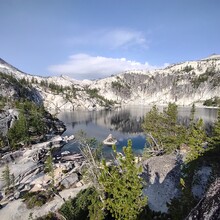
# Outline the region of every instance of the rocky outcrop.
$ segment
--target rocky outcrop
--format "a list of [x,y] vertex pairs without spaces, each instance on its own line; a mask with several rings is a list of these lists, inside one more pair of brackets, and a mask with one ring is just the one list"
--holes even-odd
[[202,166],[200,169],[195,172],[193,179],[193,183],[194,183],[192,187],[192,191],[193,195],[196,199],[201,199],[206,191],[207,189],[208,182],[210,179],[211,174],[212,170],[213,169],[209,166]]
[[144,194],[147,195],[149,208],[154,211],[166,213],[168,210],[167,204],[175,197],[179,196],[180,193],[179,188],[179,182],[181,171],[180,166],[182,161],[178,159],[176,155],[166,155],[162,156],[152,157],[151,158],[143,162],[144,171],[143,174],[144,181],[147,183],[143,190]]
[[[63,142],[63,138],[60,136],[55,136],[46,142],[37,144],[32,146],[32,148],[20,150],[8,153],[3,156],[0,161],[0,174],[4,171],[5,167],[4,165],[6,162],[9,167],[10,173],[14,175],[14,180],[10,187],[11,191],[13,189],[14,193],[6,194],[4,193],[3,197],[6,202],[10,201],[14,199],[18,199],[23,193],[31,190],[32,191],[47,190],[52,180],[49,174],[45,172],[45,162],[48,157],[48,152],[54,147],[62,147]],[[54,176],[55,184],[58,190],[62,190],[63,188],[78,187],[82,186],[83,182],[79,178],[84,159],[79,154],[75,154],[75,155],[70,161],[60,156],[58,161],[57,157],[53,157]],[[5,187],[4,180],[0,178],[0,193],[5,191]],[[71,137],[66,137],[67,139],[71,139]]]
[[19,150],[18,151],[10,152],[6,153],[2,156],[0,160],[0,164],[6,164],[10,162],[14,162],[15,159],[21,156],[23,156],[23,152],[25,151]]
[[32,218],[29,216],[33,216],[34,218],[38,218],[47,214],[50,212],[55,212],[61,207],[64,202],[63,198],[64,199],[67,200],[71,198],[72,198],[76,197],[77,193],[87,188],[88,186],[89,185],[84,185],[77,188],[73,188],[64,190],[60,192],[60,194],[63,199],[60,198],[59,196],[55,196],[54,199],[49,201],[41,207],[37,207],[29,210],[23,202],[23,199],[20,198],[9,203],[6,206],[0,205],[0,215],[2,220],[10,220],[14,219],[19,220],[26,220]]
[[[170,208],[168,204],[172,204],[172,199],[176,198],[180,200],[183,195],[180,185],[180,178],[185,178],[182,176],[187,176],[182,168],[186,168],[183,162],[184,153],[176,152],[175,154],[165,155],[152,157],[142,162],[144,170],[142,176],[146,184],[144,187],[143,192],[148,198],[148,205],[151,210],[158,212],[167,213],[169,214]],[[193,172],[191,176],[191,188],[192,194],[196,201],[201,200],[199,199],[204,198],[200,201],[203,201],[205,197],[210,198],[210,194],[213,196],[214,191],[208,192],[206,193],[209,183],[212,177],[212,167],[204,164],[197,167],[188,172]],[[220,194],[220,178],[214,185],[217,194]],[[197,219],[207,219],[205,218],[199,218],[200,214],[198,214],[196,218],[188,218],[191,219]],[[204,205],[207,209],[213,206],[210,204],[207,208],[208,202]],[[213,212],[216,210],[214,205]],[[214,218],[207,218],[208,219],[216,219]]]
[[214,182],[210,187],[204,196],[197,205],[190,213],[186,219],[187,220],[219,220],[220,218],[220,178],[217,178]]
[[71,173],[71,174],[65,177],[60,183],[60,184],[66,188],[70,188],[72,185],[76,184],[79,180],[78,175],[75,173]]
[[2,136],[6,136],[7,133],[9,128],[10,128],[13,123],[18,117],[18,111],[11,109],[7,110],[2,110],[0,113],[0,134],[1,132]]
[[55,135],[62,134],[66,129],[66,127],[64,123],[57,118],[52,116],[49,112],[46,112],[44,118],[45,116],[45,120],[47,127],[48,133],[57,134]]

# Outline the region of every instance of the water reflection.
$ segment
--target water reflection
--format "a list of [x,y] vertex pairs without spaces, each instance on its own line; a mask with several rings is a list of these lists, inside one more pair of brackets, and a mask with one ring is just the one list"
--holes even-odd
[[142,132],[141,124],[143,123],[144,117],[145,116],[132,116],[129,110],[123,110],[125,111],[118,112],[112,115],[110,119],[110,123],[113,130],[115,130],[127,133],[138,133]]
[[[95,137],[98,141],[102,141],[111,133],[118,141],[117,145],[119,149],[126,145],[128,139],[132,139],[134,148],[136,152],[140,152],[143,148],[145,144],[145,137],[142,131],[141,125],[144,119],[145,114],[151,109],[151,107],[143,106],[130,106],[124,108],[108,111],[82,111],[66,112],[62,112],[58,115],[59,119],[63,121],[66,125],[67,129],[64,135],[69,135],[74,134],[81,130],[85,131],[89,137]],[[216,120],[217,114],[217,109],[209,108],[196,108],[195,118],[202,118],[208,127]],[[189,124],[190,107],[178,107],[178,113],[179,111],[178,118],[182,124]],[[76,145],[67,146],[65,147],[74,150],[76,149]],[[106,147],[105,150],[107,152],[111,150],[111,147]],[[160,111],[162,111],[164,107],[159,107]]]

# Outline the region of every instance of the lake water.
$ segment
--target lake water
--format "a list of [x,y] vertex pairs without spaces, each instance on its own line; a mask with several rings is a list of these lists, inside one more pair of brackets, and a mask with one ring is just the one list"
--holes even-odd
[[[111,133],[118,141],[116,145],[118,150],[121,151],[123,146],[126,146],[128,139],[131,139],[133,144],[133,149],[136,154],[141,154],[146,142],[146,138],[141,128],[142,123],[145,115],[151,108],[146,106],[129,106],[114,110],[90,111],[80,110],[82,111],[63,112],[59,113],[58,118],[64,122],[67,129],[63,135],[70,135],[75,134],[81,130],[82,130],[86,133],[88,137],[95,137],[100,143]],[[217,109],[213,108],[196,108],[196,118],[202,118],[208,127],[212,123],[216,120],[217,114]],[[179,116],[179,120],[183,123],[187,123],[189,119],[190,111],[191,107],[178,107]],[[64,146],[63,150],[76,151],[78,152],[78,147],[77,143],[73,142]],[[111,151],[111,147],[108,146],[104,146],[104,150],[105,154],[109,154]],[[158,108],[162,111],[163,107]]]

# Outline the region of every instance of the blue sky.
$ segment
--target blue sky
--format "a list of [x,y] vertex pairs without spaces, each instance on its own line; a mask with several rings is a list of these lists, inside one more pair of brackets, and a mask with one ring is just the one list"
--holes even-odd
[[215,53],[220,54],[220,0],[215,0],[0,0],[1,11],[0,16],[0,57],[11,64],[25,72],[42,76],[57,75],[67,75],[76,79],[90,79],[101,78],[128,69],[139,69],[161,67],[167,64],[203,58]]

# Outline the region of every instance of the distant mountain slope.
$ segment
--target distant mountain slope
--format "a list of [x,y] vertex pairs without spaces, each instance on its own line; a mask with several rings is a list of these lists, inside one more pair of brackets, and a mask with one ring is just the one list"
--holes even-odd
[[197,61],[189,61],[171,65],[163,69],[135,71],[127,71],[115,76],[108,77],[100,80],[92,81],[82,81],[74,80],[64,76],[47,78],[25,74],[1,59],[0,60],[0,73],[8,74],[18,79],[24,79],[37,90],[40,95],[45,106],[50,109],[59,109],[57,110],[67,109],[71,110],[80,108],[87,109],[99,109],[109,107],[113,105],[140,104],[166,104],[169,102],[175,102],[180,105],[190,105],[196,102],[202,103],[204,100],[220,96],[220,55],[213,55]]
[[189,105],[195,102],[200,102],[220,95],[220,56],[216,55],[197,61],[190,61],[177,64],[171,65],[163,69],[147,71],[128,71],[117,76],[95,81],[91,86],[100,90],[100,93],[105,94],[107,98],[110,98],[126,104],[166,104],[169,102],[175,102],[181,105]]
[[[44,106],[50,110],[64,110],[62,109],[71,110],[81,108],[85,109],[104,108],[111,106],[114,103],[104,98],[103,96],[99,95],[96,89],[91,90],[89,87],[92,81],[86,80],[82,81],[74,80],[64,76],[56,77],[43,77],[30,75],[23,72],[17,69],[3,60],[1,58],[0,63],[0,72],[2,76],[1,78],[8,78],[3,76],[7,76],[15,81],[15,85],[19,83],[23,83],[22,87],[23,86],[34,89],[37,95],[39,94]],[[6,89],[7,86],[3,86],[5,87],[0,88],[0,95],[10,97],[15,94],[10,93],[15,87],[12,89]]]

